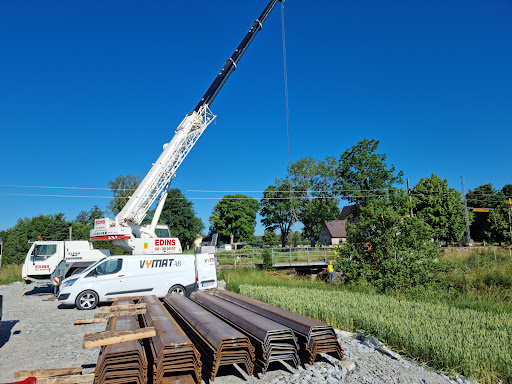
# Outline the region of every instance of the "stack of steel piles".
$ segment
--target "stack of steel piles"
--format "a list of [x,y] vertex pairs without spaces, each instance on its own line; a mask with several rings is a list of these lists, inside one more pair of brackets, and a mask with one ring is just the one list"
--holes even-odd
[[[99,356],[95,371],[94,384],[113,384],[132,383],[143,384],[147,383],[147,362],[144,350],[139,340],[123,342],[102,347]],[[138,328],[138,324],[134,316],[111,317],[107,325],[107,330],[112,331],[129,330]]]
[[168,294],[164,300],[172,314],[193,342],[199,348],[204,365],[211,369],[210,381],[214,381],[220,366],[238,364],[244,364],[248,374],[252,376],[254,365],[253,361],[255,360],[254,349],[248,337],[224,322],[198,304],[183,296],[174,294]]
[[143,324],[147,327],[154,327],[157,335],[151,338],[147,342],[148,360],[149,360],[154,384],[161,384],[164,377],[172,376],[174,381],[180,376],[193,374],[199,384],[201,381],[201,372],[202,366],[199,353],[193,344],[156,296],[144,296],[143,301],[146,305],[146,312],[142,317]]
[[265,303],[228,291],[216,291],[214,295],[248,310],[270,319],[292,329],[298,337],[300,348],[299,352],[303,361],[312,365],[316,359],[318,354],[323,353],[331,354],[341,360],[343,359],[343,350],[337,340],[335,332],[332,326]]
[[256,363],[264,373],[267,371],[269,364],[275,361],[290,361],[297,367],[299,363],[299,358],[297,352],[297,342],[292,330],[276,322],[262,316],[256,314],[237,305],[207,293],[197,291],[191,294],[191,299],[195,301],[215,314],[248,336],[256,349]]

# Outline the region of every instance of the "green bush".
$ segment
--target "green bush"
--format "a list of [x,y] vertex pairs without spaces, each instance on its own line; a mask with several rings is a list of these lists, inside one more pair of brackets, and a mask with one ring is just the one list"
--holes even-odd
[[263,270],[270,270],[274,269],[273,267],[271,251],[268,249],[264,249],[261,254],[262,260],[263,260],[263,264],[262,266]]

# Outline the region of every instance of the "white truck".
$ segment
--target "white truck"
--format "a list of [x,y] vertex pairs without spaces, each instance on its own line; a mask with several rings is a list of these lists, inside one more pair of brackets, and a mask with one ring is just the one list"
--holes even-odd
[[[94,249],[92,243],[88,241],[82,241],[71,240],[67,241],[35,241],[27,253],[22,269],[22,277],[25,282],[48,282],[58,286],[63,279],[75,273],[78,273],[105,256],[110,255],[110,251]],[[170,237],[168,226],[159,224],[156,228],[156,232],[159,237]],[[0,263],[1,261],[1,243],[0,245]]]
[[111,254],[108,250],[98,250],[93,248],[92,244],[88,241],[35,241],[28,252],[24,263],[22,267],[22,277],[26,282],[35,281],[44,281],[49,280],[61,263],[67,264],[64,273],[55,277],[67,277],[84,269],[90,265]]

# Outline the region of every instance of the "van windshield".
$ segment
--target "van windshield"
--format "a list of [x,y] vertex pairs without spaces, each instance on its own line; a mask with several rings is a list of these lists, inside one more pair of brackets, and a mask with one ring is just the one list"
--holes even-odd
[[90,266],[81,273],[85,273],[84,274],[88,272],[94,268],[100,263],[102,263],[105,259],[106,261],[106,257],[104,258],[103,258],[98,261],[92,265]]

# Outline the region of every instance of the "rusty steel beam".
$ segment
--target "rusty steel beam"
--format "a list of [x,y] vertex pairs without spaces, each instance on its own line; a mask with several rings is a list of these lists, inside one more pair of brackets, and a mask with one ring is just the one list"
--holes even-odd
[[221,291],[214,291],[214,295],[227,301],[279,323],[292,329],[298,337],[300,348],[299,353],[303,361],[312,364],[320,353],[327,353],[341,360],[343,359],[343,350],[337,340],[335,332],[333,327],[327,324],[274,306],[230,291],[223,290]]
[[247,336],[221,320],[198,304],[183,296],[174,294],[169,294],[164,298],[164,302],[171,313],[200,351],[203,362],[203,367],[207,366],[211,371],[210,380],[214,381],[220,366],[238,364],[244,364],[248,374],[252,375],[254,367],[255,354],[254,353],[254,348]]
[[256,362],[264,374],[266,372],[270,363],[280,361],[289,361],[297,368],[299,361],[299,357],[297,353],[297,341],[291,329],[276,322],[207,293],[197,291],[191,294],[191,299],[204,307],[248,336],[256,349]]
[[[105,346],[101,348],[95,371],[94,384],[119,384],[131,382],[135,382],[141,384],[147,383],[147,362],[146,355],[140,341],[134,340]],[[112,317],[107,324],[107,330],[112,331],[118,331],[138,328],[138,323],[133,316]]]
[[190,374],[194,375],[199,384],[201,381],[202,364],[200,359],[200,355],[194,345],[156,296],[147,296],[142,300],[146,305],[147,312],[142,317],[143,325],[154,327],[156,331],[156,335],[149,340],[146,345],[146,350],[150,358],[151,364],[150,375],[153,379],[153,384],[160,384],[166,382],[170,374],[173,378],[177,375],[183,376],[182,380],[187,380]]

